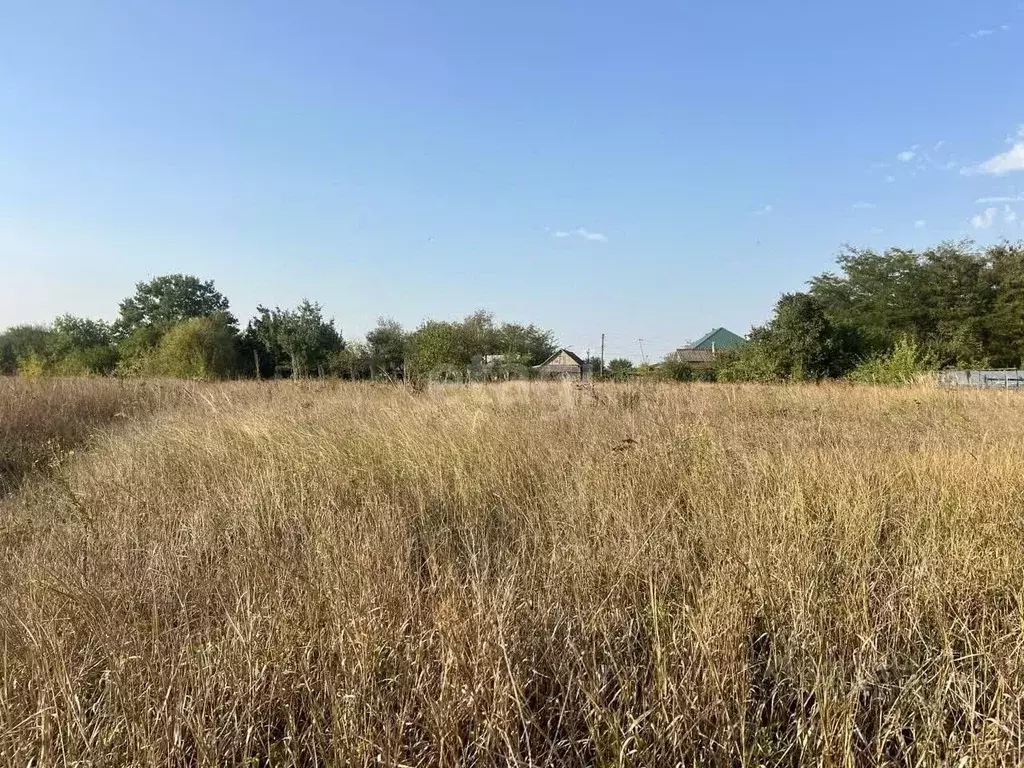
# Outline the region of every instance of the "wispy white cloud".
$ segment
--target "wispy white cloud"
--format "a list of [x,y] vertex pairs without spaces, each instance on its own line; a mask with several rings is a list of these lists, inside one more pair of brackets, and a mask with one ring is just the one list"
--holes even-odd
[[979,174],[994,175],[1004,175],[1012,172],[1024,170],[1024,141],[1020,141],[1006,152],[997,155],[978,165],[962,168],[961,173],[965,175],[975,175]]
[[913,160],[916,156],[916,151],[913,149],[909,149],[898,153],[897,158],[900,162],[907,163]]
[[995,196],[979,198],[975,200],[975,204],[998,204],[1009,203],[1024,202],[1024,195],[1018,195],[1016,196]]
[[755,211],[755,215],[768,215],[774,212],[775,209],[773,204],[769,204],[762,207]]
[[917,229],[925,229],[926,227],[926,221],[922,220],[919,220],[915,221],[914,226]]
[[1004,222],[1009,225],[1014,226],[1016,223],[1018,218],[1016,213],[1008,204],[1004,208]]
[[936,142],[933,148],[933,151],[938,151],[948,143],[944,140],[938,140],[940,141]]
[[958,161],[952,160],[948,160],[943,166],[945,170],[952,170],[956,169],[959,165]]
[[993,207],[988,207],[983,212],[972,217],[970,221],[972,226],[976,229],[988,229],[994,224],[1000,209]]
[[887,175],[885,178],[885,182],[891,184],[895,182],[896,180],[895,176],[891,175]]
[[851,207],[856,210],[869,210],[877,208],[876,204],[868,202],[861,201],[853,204]]
[[605,234],[591,231],[584,227],[579,227],[573,230],[553,230],[548,229],[552,237],[561,239],[573,237],[578,237],[589,241],[600,242],[606,242],[608,239]]
[[[973,32],[967,34],[952,43],[959,46],[964,40],[980,40],[992,37],[999,32],[1008,32],[1012,26],[1006,22],[997,26],[982,28],[977,29]],[[1019,6],[1024,9],[1024,3]]]
[[604,234],[590,231],[583,227],[580,227],[575,230],[575,234],[586,240],[601,242],[606,242],[609,238]]

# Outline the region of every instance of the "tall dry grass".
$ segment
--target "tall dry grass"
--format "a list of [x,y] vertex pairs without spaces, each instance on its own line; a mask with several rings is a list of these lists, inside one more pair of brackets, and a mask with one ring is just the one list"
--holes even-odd
[[0,696],[0,760],[3,764],[176,765],[1010,765],[1023,759],[1024,403],[1012,393],[822,387],[690,386],[577,388],[539,384],[439,389],[420,395],[382,386],[211,385],[179,407],[121,427],[0,505],[0,589],[4,596]]
[[86,445],[93,434],[120,419],[133,419],[178,402],[189,393],[188,385],[181,382],[154,382],[108,379],[47,379],[34,381],[0,375],[0,497],[14,489],[30,474],[45,471],[65,453]]

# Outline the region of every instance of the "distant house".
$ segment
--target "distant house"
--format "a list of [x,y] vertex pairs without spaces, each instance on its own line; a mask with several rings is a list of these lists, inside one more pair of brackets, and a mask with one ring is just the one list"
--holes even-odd
[[720,327],[711,331],[690,345],[677,349],[674,356],[677,361],[686,363],[696,368],[711,368],[718,354],[724,351],[741,347],[747,343],[744,338],[724,328]]
[[588,378],[591,372],[590,367],[584,360],[570,350],[564,348],[557,351],[541,364],[533,367],[537,375],[543,378],[560,378],[583,379]]

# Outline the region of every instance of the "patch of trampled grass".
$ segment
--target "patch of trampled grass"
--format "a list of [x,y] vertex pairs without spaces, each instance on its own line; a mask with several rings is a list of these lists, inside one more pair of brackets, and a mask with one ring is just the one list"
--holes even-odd
[[91,435],[118,420],[132,419],[151,412],[181,392],[184,385],[176,383],[158,383],[109,379],[53,379],[31,380],[14,377],[0,377],[0,495],[12,490],[28,475],[45,469],[63,454],[85,444]]

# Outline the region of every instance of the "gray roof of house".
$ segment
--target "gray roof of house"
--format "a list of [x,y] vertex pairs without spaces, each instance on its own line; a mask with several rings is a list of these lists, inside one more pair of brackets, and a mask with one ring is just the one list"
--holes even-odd
[[584,365],[585,361],[569,349],[562,348],[558,350],[542,363],[534,367],[539,368],[547,365],[564,352],[566,354],[578,365]]
[[680,348],[675,353],[676,359],[681,362],[688,363],[696,363],[713,362],[715,359],[715,353],[709,349]]

